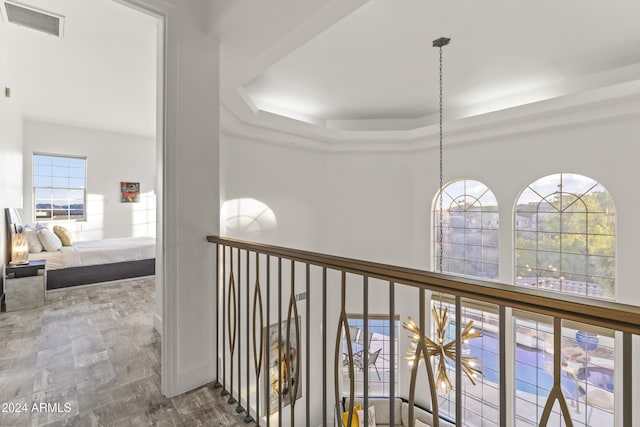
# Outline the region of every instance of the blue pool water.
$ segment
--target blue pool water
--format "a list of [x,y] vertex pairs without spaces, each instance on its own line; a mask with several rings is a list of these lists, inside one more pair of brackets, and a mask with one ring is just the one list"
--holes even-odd
[[[516,388],[521,391],[542,396],[548,395],[553,385],[553,356],[519,344],[516,348]],[[471,340],[469,344],[462,348],[470,350],[466,355],[477,358],[484,375],[484,380],[497,384],[499,382],[498,357],[499,341],[497,336],[490,332],[482,331],[482,337]],[[613,392],[613,373],[610,369],[597,367],[589,367],[587,373],[587,382]],[[561,382],[565,393],[570,398],[576,398],[576,381],[563,371]],[[385,320],[373,320],[369,321],[369,331],[389,336],[389,322]],[[363,327],[363,320],[350,319],[350,324],[359,328]],[[584,381],[585,375],[585,368],[580,368],[577,375],[578,380]],[[451,337],[455,335],[455,326],[453,322],[449,325]],[[584,393],[582,386],[578,384],[578,393],[581,397]],[[396,321],[396,334],[398,338],[398,329]]]
[[[548,395],[553,385],[553,356],[518,344],[516,348],[516,388],[521,391],[542,396]],[[481,365],[485,380],[495,383],[499,383],[498,362],[498,337],[490,332],[483,332],[482,337],[470,341],[469,345],[462,347],[469,349],[469,356],[475,356]],[[588,382],[596,386],[613,391],[613,373],[610,369],[597,367],[588,367]],[[563,370],[561,382],[565,393],[569,398],[576,398],[576,381]],[[584,380],[585,369],[581,367],[577,376],[579,380]],[[581,397],[584,393],[583,388],[578,384],[578,393]],[[482,339],[482,344],[478,343]]]

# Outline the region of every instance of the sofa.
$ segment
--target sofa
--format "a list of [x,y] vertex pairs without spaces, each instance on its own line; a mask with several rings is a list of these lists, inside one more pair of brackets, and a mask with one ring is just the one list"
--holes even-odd
[[[409,406],[408,403],[399,398],[394,398],[393,402],[394,408],[394,423],[391,423],[390,414],[389,398],[369,397],[368,402],[369,407],[374,406],[375,412],[376,426],[380,427],[393,426],[397,426],[410,427],[408,419]],[[417,420],[429,426],[433,426],[433,415],[429,412],[414,405],[414,415]],[[440,418],[440,427],[455,427],[455,424],[449,422],[444,419]],[[356,398],[354,401],[354,406],[358,404],[363,405],[363,398]],[[345,411],[349,409],[350,400],[347,397],[344,402]]]

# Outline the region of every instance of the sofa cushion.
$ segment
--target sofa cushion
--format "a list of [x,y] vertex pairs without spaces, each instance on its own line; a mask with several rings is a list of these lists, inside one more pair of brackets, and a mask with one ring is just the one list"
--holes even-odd
[[[389,399],[384,397],[369,397],[368,402],[369,406],[374,406],[375,410],[375,414],[376,424],[378,427],[392,425],[390,422],[390,414]],[[394,398],[394,404],[395,426],[401,426],[401,406],[402,402],[400,398]],[[354,404],[358,404],[363,405],[363,398],[354,398]],[[345,408],[349,408],[350,403],[349,398],[345,398]]]
[[367,419],[367,426],[364,425],[365,419],[364,410],[358,410],[357,413],[358,413],[359,427],[377,427],[375,410],[375,406],[374,405],[370,405],[367,412],[368,412]]
[[[361,408],[362,408],[360,404],[356,404],[353,409],[353,413],[351,415],[351,422],[350,427],[359,427],[360,424],[358,412],[360,412]],[[347,427],[349,423],[349,416],[350,414],[348,409],[347,408],[346,412],[343,412],[342,417],[342,423],[343,427]]]
[[[431,413],[416,406],[414,406],[414,417],[418,420],[430,426],[434,425],[433,424],[433,417]],[[409,425],[408,415],[409,409],[409,404],[403,401],[401,410],[402,418],[402,423],[404,427]],[[442,427],[455,427],[455,425],[441,418],[439,425]]]

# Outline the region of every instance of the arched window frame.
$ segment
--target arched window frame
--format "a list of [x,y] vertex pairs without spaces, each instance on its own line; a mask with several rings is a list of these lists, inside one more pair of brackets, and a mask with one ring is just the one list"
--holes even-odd
[[[470,179],[459,179],[449,183],[442,188],[442,194],[439,190],[434,200],[433,211],[433,270],[440,271],[440,199],[442,196],[443,208],[443,224],[442,271],[444,272],[489,280],[497,280],[499,275],[499,216],[497,199],[492,191],[482,182]],[[452,215],[453,210],[463,214]],[[453,219],[462,217],[462,227],[459,219]]]
[[[540,178],[526,187],[519,196],[514,209],[514,267],[516,284],[596,298],[613,299],[615,295],[615,267],[616,261],[615,246],[616,242],[615,205],[612,197],[602,184],[586,176],[568,173],[559,173]],[[557,182],[555,191],[542,190],[550,187],[555,178]],[[602,206],[590,208],[596,201]],[[537,204],[532,198],[538,196]]]

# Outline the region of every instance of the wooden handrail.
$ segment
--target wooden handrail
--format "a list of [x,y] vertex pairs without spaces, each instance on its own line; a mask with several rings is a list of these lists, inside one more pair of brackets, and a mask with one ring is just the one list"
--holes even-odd
[[318,266],[425,289],[504,306],[575,321],[629,333],[640,335],[640,307],[595,299],[586,299],[579,296],[561,294],[543,290],[474,279],[410,268],[391,265],[306,251],[218,236],[208,236],[206,241],[214,243]]

